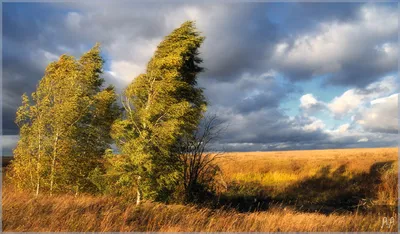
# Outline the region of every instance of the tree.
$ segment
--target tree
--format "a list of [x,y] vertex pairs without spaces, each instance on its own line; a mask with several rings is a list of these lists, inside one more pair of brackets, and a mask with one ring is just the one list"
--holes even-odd
[[149,62],[145,73],[138,76],[126,89],[123,94],[122,103],[125,111],[122,118],[117,121],[113,126],[112,134],[121,153],[126,156],[125,160],[119,160],[120,180],[130,180],[130,184],[136,188],[138,205],[142,196],[158,200],[168,200],[170,194],[174,191],[179,179],[179,156],[172,150],[177,143],[180,137],[195,130],[206,108],[206,102],[201,88],[197,87],[196,75],[204,69],[198,65],[202,62],[198,50],[204,39],[197,31],[193,22],[188,21],[175,30],[160,43],[154,55]]
[[54,191],[78,191],[83,188],[90,188],[82,185],[88,182],[88,175],[98,164],[98,160],[109,146],[111,139],[109,132],[111,124],[118,115],[118,110],[115,103],[116,95],[113,87],[101,88],[104,81],[100,77],[102,70],[103,61],[100,55],[100,48],[98,44],[89,51],[83,55],[79,61],[75,60],[72,56],[62,55],[58,61],[53,62],[46,68],[45,75],[39,83],[36,92],[32,93],[32,101],[27,95],[23,95],[23,103],[17,112],[16,122],[20,129],[20,139],[14,152],[14,159],[12,165],[12,176],[18,187],[33,190],[38,194],[42,190],[48,190],[52,195]]
[[216,115],[208,115],[203,118],[198,128],[193,134],[188,134],[182,137],[178,145],[177,150],[179,152],[182,169],[181,179],[184,191],[184,197],[186,202],[194,202],[202,199],[206,196],[215,191],[220,185],[226,188],[226,185],[224,181],[217,181],[216,176],[221,173],[220,169],[216,163],[216,160],[224,153],[212,148],[214,143],[217,141],[224,129]]
[[89,107],[80,120],[76,124],[78,131],[74,137],[79,142],[74,149],[74,157],[66,162],[67,170],[67,176],[71,184],[75,184],[73,189],[77,192],[80,191],[92,191],[97,188],[88,178],[88,173],[97,168],[102,168],[101,156],[105,154],[106,149],[110,147],[112,140],[110,133],[112,123],[120,116],[120,110],[116,102],[117,95],[113,86],[109,86],[101,90],[104,81],[100,76],[102,70],[103,60],[100,54],[100,48],[97,43],[96,46],[80,58],[79,63],[82,67],[82,78],[87,81],[84,96],[89,98]]
[[[26,94],[22,94],[22,104],[18,109],[16,115],[16,123],[20,130],[20,138],[14,153],[15,158],[12,162],[13,166],[13,172],[14,180],[18,181],[17,186],[20,188],[29,188],[36,189],[36,193],[38,193],[40,188],[39,185],[41,175],[40,170],[41,155],[43,152],[43,147],[41,131],[42,124],[41,123],[41,116],[36,114],[37,108],[31,107],[29,98]],[[35,125],[32,123],[34,119],[33,116],[37,116],[39,120],[35,121]],[[36,147],[31,147],[32,145],[36,145]]]

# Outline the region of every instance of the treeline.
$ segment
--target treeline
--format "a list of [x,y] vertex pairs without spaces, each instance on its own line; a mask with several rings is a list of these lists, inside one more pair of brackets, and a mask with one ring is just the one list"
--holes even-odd
[[[22,103],[16,114],[16,123],[20,129],[20,138],[14,152],[14,159],[11,164],[10,177],[17,187],[35,194],[73,193],[112,194],[136,198],[138,204],[142,198],[161,201],[193,201],[215,190],[214,179],[219,170],[213,163],[214,155],[206,152],[206,148],[219,131],[215,118],[205,118],[207,103],[202,89],[197,86],[197,75],[203,71],[198,51],[204,39],[196,29],[193,22],[188,21],[176,29],[159,44],[155,53],[147,65],[146,72],[137,76],[122,94],[117,95],[113,86],[104,87],[104,81],[101,77],[104,61],[100,54],[100,47],[98,43],[78,60],[68,55],[62,55],[59,60],[49,64],[34,94],[22,96]],[[111,146],[114,142],[121,153],[117,155],[112,154]],[[122,105],[116,104],[119,95]]]

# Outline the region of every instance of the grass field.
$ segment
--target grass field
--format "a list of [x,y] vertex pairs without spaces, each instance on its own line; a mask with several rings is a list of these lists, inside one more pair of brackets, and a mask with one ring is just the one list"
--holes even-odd
[[287,203],[297,202],[298,205],[318,205],[342,208],[346,204],[354,206],[359,202],[367,200],[377,205],[397,205],[397,172],[398,148],[380,148],[378,149],[347,149],[300,151],[270,152],[230,153],[220,160],[219,164],[223,172],[225,182],[229,188],[224,195],[232,197],[270,199]]
[[[114,197],[82,195],[76,197],[71,195],[41,196],[35,198],[31,195],[15,191],[6,181],[3,185],[2,201],[3,209],[3,231],[183,231],[257,231],[261,232],[280,231],[284,232],[303,231],[368,231],[391,232],[397,231],[397,186],[398,148],[380,148],[372,149],[322,150],[308,151],[228,153],[217,161],[223,173],[219,180],[225,185],[214,202],[206,205],[169,205],[150,202],[145,202],[139,206]],[[393,217],[396,222],[388,222]]]

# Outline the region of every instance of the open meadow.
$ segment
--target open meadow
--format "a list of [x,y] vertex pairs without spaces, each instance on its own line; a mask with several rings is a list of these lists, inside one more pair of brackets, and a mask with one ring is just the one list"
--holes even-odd
[[2,196],[3,220],[3,231],[96,231],[100,232],[111,231],[119,232],[134,231],[184,231],[188,232],[201,231],[254,231],[263,232],[280,231],[284,232],[305,231],[365,231],[394,232],[398,229],[397,222],[398,148],[378,148],[374,149],[347,149],[299,151],[228,153],[219,158],[217,162],[221,170],[219,192],[217,196],[204,203],[183,205],[173,204],[165,204],[147,201],[137,206],[132,202],[118,197],[82,195],[75,196],[71,194],[49,196],[43,195],[36,196],[15,190],[4,177]]

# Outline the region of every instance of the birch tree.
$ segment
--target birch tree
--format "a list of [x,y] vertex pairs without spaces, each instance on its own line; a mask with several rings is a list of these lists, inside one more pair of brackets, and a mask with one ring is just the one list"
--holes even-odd
[[132,187],[136,189],[138,205],[142,197],[158,200],[167,200],[179,182],[179,157],[173,150],[179,139],[185,132],[192,132],[197,126],[206,108],[206,103],[202,89],[197,86],[197,74],[204,69],[200,66],[201,60],[198,50],[204,39],[196,29],[193,22],[188,21],[176,29],[159,44],[155,53],[149,62],[145,73],[138,76],[133,81],[125,90],[122,96],[122,102],[124,110],[123,117],[113,125],[112,134],[121,152],[126,158],[122,165],[118,165],[121,180],[125,180],[128,176],[132,182]]
[[53,62],[46,68],[45,75],[39,83],[36,91],[32,95],[32,101],[24,94],[23,99],[23,105],[18,109],[16,122],[20,128],[20,139],[14,152],[14,159],[12,165],[12,176],[19,188],[34,189],[37,195],[42,190],[50,191],[48,193],[73,191],[77,193],[80,190],[89,188],[88,174],[99,164],[99,160],[109,146],[111,140],[109,132],[111,124],[118,115],[118,110],[115,103],[116,95],[113,87],[102,88],[104,80],[100,78],[103,62],[101,58],[99,45],[96,45],[78,61],[72,56],[62,55],[58,61]]

